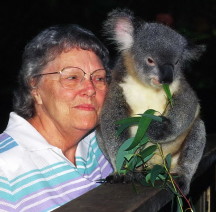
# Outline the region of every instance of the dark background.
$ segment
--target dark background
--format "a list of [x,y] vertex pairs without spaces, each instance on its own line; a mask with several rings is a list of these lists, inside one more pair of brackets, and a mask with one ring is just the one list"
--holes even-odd
[[116,53],[113,46],[105,40],[102,36],[101,30],[103,22],[106,18],[107,13],[113,9],[118,7],[122,8],[126,7],[132,9],[135,13],[135,15],[140,17],[147,21],[156,21],[159,14],[168,14],[171,21],[170,16],[174,21],[171,26],[179,32],[198,44],[207,44],[207,51],[198,62],[192,64],[190,69],[186,74],[190,83],[197,93],[200,99],[202,116],[206,124],[208,133],[216,133],[216,127],[214,123],[216,117],[216,110],[215,95],[216,87],[215,78],[216,46],[216,0],[185,0],[175,1],[167,0],[160,1],[150,0],[121,0],[117,1],[111,0],[54,0],[12,1],[8,0],[6,3],[2,1],[0,7],[0,45],[1,57],[0,70],[0,131],[5,129],[8,119],[9,113],[12,109],[12,101],[13,91],[17,85],[17,74],[21,64],[21,57],[25,44],[43,29],[49,26],[57,24],[74,23],[79,24],[93,31],[107,46],[110,50],[112,59]]

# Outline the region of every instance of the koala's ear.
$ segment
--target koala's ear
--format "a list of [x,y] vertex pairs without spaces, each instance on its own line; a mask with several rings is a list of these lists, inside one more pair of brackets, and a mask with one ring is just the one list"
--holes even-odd
[[116,9],[114,10],[108,14],[108,17],[104,24],[103,30],[105,35],[107,35],[109,39],[113,41],[117,44],[117,48],[119,51],[127,49],[131,47],[133,43],[134,23],[133,25],[134,17],[133,12],[127,9]]
[[186,46],[186,47],[183,52],[183,59],[186,60],[190,61],[191,60],[198,60],[203,53],[205,52],[206,48],[206,46],[204,45],[190,45]]

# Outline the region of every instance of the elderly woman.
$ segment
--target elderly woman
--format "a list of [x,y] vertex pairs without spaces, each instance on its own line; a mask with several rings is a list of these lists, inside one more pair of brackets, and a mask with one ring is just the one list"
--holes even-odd
[[14,110],[11,114],[7,128],[0,136],[0,211],[50,211],[94,188],[98,185],[97,180],[104,178],[112,172],[112,168],[101,152],[96,141],[94,129],[97,124],[107,91],[108,51],[96,37],[91,32],[76,25],[68,25],[51,27],[43,31],[26,46],[23,57],[23,64],[20,71],[19,80],[19,89],[15,92]]

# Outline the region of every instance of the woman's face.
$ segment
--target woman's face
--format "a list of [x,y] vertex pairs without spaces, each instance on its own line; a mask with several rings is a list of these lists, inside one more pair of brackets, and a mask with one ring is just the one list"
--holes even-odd
[[[50,123],[50,120],[59,130],[59,128],[64,131],[75,129],[87,132],[92,129],[97,125],[107,90],[107,86],[99,90],[95,88],[88,75],[76,89],[72,89],[64,88],[60,82],[60,74],[43,75],[37,85],[37,88],[33,90],[33,94],[36,101],[35,105],[36,109],[36,115]],[[73,49],[67,52],[64,52],[58,56],[54,60],[49,63],[42,73],[57,72],[68,66],[78,67],[88,74],[90,74],[96,70],[104,68],[100,59],[91,51],[79,49]]]

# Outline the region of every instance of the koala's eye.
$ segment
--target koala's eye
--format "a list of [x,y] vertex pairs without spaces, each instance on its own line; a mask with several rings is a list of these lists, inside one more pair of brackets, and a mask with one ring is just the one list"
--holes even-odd
[[149,56],[146,60],[147,64],[151,66],[154,66],[155,64],[154,60],[150,57]]

